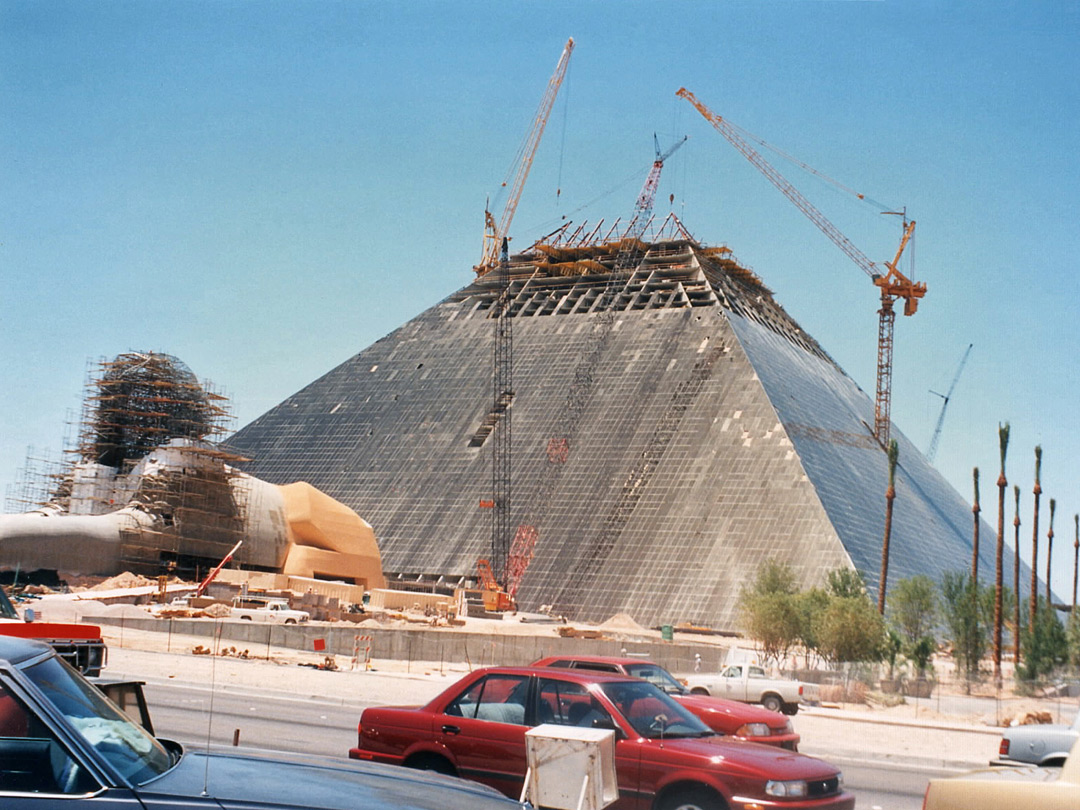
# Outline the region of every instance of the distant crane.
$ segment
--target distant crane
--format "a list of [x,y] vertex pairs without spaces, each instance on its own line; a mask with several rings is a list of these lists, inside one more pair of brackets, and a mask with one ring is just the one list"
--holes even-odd
[[558,92],[565,77],[574,43],[571,37],[566,44],[538,108],[531,127],[502,186],[510,185],[510,191],[502,213],[497,222],[493,214],[485,208],[485,230],[481,261],[474,269],[478,277],[482,276],[497,266],[501,239],[507,235],[534,158]]
[[927,460],[932,463],[936,455],[943,426],[946,410],[965,365],[973,345],[969,344],[958,366],[947,393],[943,395],[935,391],[929,392],[943,398],[943,402],[933,435],[926,456]]
[[858,248],[747,142],[734,125],[710,110],[685,88],[680,88],[676,95],[692,103],[699,113],[759,170],[827,236],[866,273],[881,291],[881,307],[879,311],[878,347],[874,435],[883,448],[887,447],[891,428],[890,418],[894,316],[893,304],[896,298],[904,298],[904,315],[914,315],[927,288],[925,284],[911,281],[898,268],[901,257],[914,232],[915,224],[904,215],[902,238],[894,259],[883,267],[872,261]]
[[658,140],[654,132],[654,141],[656,158],[636,201],[634,217],[626,235],[635,238],[640,237],[646,227],[651,216],[655,198],[662,170],[665,162],[689,137],[685,136],[674,144],[665,152],[661,154]]

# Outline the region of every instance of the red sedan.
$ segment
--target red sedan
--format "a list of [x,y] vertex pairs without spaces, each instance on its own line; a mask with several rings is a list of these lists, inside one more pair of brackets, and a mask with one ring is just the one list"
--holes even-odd
[[757,706],[736,701],[693,694],[664,668],[655,663],[637,658],[574,655],[546,657],[535,662],[531,666],[541,666],[618,673],[647,680],[672,696],[716,732],[744,740],[777,746],[797,752],[800,735],[796,733],[789,718]]
[[553,668],[486,668],[471,673],[423,707],[377,707],[364,710],[358,730],[358,745],[348,753],[351,758],[429,769],[474,779],[516,798],[521,792],[527,768],[525,734],[530,727],[546,723],[613,729],[616,736],[616,767],[620,796],[615,810],[765,810],[769,808],[852,810],[855,798],[843,790],[842,774],[833,766],[821,760],[769,746],[730,740],[714,733],[692,713],[650,682],[624,676]]

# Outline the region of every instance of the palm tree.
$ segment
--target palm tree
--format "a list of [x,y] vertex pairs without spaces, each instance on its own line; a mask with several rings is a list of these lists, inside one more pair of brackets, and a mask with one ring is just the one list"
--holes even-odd
[[1034,628],[1036,619],[1038,586],[1037,581],[1038,539],[1039,509],[1039,502],[1041,493],[1040,476],[1042,453],[1041,446],[1036,445],[1035,450],[1036,462],[1035,466],[1034,505],[1032,546],[1031,581],[1029,617],[1029,628]]
[[974,502],[972,507],[973,519],[973,546],[972,569],[971,576],[972,582],[977,584],[979,544],[979,515],[981,511],[979,500],[979,470],[977,466],[973,470],[974,496]]
[[1049,527],[1047,535],[1047,550],[1046,599],[1048,608],[1052,607],[1051,598],[1051,587],[1050,582],[1052,558],[1052,544],[1054,535],[1053,528],[1054,515],[1056,506],[1056,499],[1050,498],[1050,516]]
[[1000,472],[997,484],[999,491],[996,549],[994,628],[993,632],[994,648],[994,666],[995,680],[1000,686],[1001,678],[1001,663],[1003,579],[1003,544],[1005,492],[1007,485],[1005,465],[1010,429],[1009,422],[999,425]]
[[888,485],[886,493],[886,513],[881,566],[878,601],[878,608],[879,614],[883,615],[885,608],[886,592],[892,517],[895,494],[895,475],[898,459],[898,444],[896,439],[891,439],[888,448]]
[[1019,532],[1021,523],[1019,516],[1020,489],[1018,485],[1014,485],[1015,505],[1014,519],[1013,523],[1014,529],[1014,623],[1013,641],[1014,645],[1014,665],[1018,665],[1020,660],[1020,586],[1019,582],[1020,572]]

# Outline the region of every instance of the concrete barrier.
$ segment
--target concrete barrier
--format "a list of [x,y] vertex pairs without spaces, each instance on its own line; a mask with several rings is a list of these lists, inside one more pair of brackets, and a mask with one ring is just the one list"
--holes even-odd
[[701,671],[717,671],[728,648],[680,640],[677,633],[675,642],[635,641],[615,637],[599,639],[475,632],[429,628],[359,626],[342,623],[314,623],[285,626],[226,620],[173,618],[169,619],[104,616],[89,619],[99,624],[138,630],[206,637],[210,642],[218,632],[222,644],[248,649],[256,657],[273,646],[313,652],[315,638],[324,639],[326,654],[353,656],[355,635],[371,636],[371,655],[373,659],[435,662],[467,662],[474,666],[521,666],[546,656],[571,654],[646,657],[675,673],[694,672],[695,656],[699,654]]

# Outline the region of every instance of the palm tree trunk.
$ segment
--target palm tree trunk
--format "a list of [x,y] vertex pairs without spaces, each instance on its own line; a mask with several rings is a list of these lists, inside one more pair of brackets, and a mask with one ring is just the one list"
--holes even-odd
[[1042,453],[1041,446],[1036,446],[1035,451],[1036,459],[1034,492],[1034,508],[1033,523],[1031,577],[1029,618],[1029,628],[1034,628],[1036,619],[1038,587],[1037,578],[1038,544],[1039,504],[1041,492],[1040,477],[1041,459]]
[[978,561],[980,536],[979,515],[981,511],[979,500],[979,471],[977,467],[973,469],[974,495],[974,500],[972,508],[973,518],[973,546],[971,580],[977,585],[978,579]]
[[1014,667],[1019,665],[1020,659],[1020,555],[1019,549],[1020,537],[1019,533],[1021,522],[1019,516],[1020,487],[1014,484],[1015,506],[1014,519],[1013,523],[1014,527],[1014,616],[1013,644],[1014,648]]
[[1056,505],[1056,499],[1050,498],[1050,516],[1049,527],[1047,535],[1047,552],[1046,585],[1046,598],[1048,610],[1051,606],[1051,581],[1052,559],[1052,545],[1054,536],[1053,527],[1054,516]]
[[1078,573],[1080,573],[1080,514],[1074,514],[1074,520],[1076,524],[1076,536],[1074,542],[1074,577],[1072,601],[1072,609],[1075,614],[1077,606],[1077,595]]
[[880,615],[884,615],[886,596],[892,518],[895,493],[893,487],[889,487],[886,494],[887,501],[882,556],[878,601],[878,610]]
[[895,497],[895,475],[898,459],[898,442],[894,439],[889,442],[888,449],[888,484],[886,494],[886,512],[878,600],[878,610],[880,615],[884,616],[887,587],[887,580],[893,509]]
[[999,438],[1001,467],[997,484],[999,491],[995,562],[995,593],[993,643],[995,682],[1000,689],[1001,679],[1003,600],[1003,547],[1005,489],[1007,485],[1005,470],[1005,464],[1010,428],[1008,422],[999,425]]

